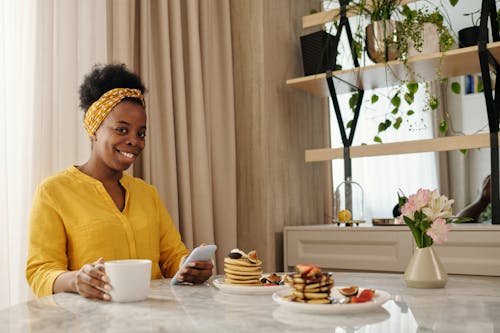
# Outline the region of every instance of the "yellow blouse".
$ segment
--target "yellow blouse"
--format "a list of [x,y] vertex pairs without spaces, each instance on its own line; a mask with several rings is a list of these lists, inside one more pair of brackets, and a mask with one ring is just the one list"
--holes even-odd
[[101,182],[83,173],[73,166],[66,170],[45,180],[36,190],[30,218],[30,226],[26,275],[27,281],[37,296],[45,296],[53,293],[53,284],[58,275],[69,270],[79,270],[84,264],[94,262],[101,256],[105,260],[128,259],[135,258],[152,260],[152,279],[174,276],[182,257],[188,252],[181,238],[160,198],[156,188],[140,179],[124,174],[120,181],[126,192],[124,211],[119,210]]

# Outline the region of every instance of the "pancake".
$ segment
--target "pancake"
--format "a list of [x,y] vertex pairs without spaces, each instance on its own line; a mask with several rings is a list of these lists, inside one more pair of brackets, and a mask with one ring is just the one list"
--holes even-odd
[[244,258],[236,259],[232,259],[227,257],[223,259],[225,264],[230,264],[239,266],[252,267],[260,267],[262,263],[262,261],[261,260],[257,260],[256,263],[253,263],[248,260],[249,259]]
[[242,271],[230,269],[226,267],[225,266],[224,271],[225,273],[229,273],[234,275],[249,276],[256,276],[260,277],[262,273],[262,270],[254,271]]
[[255,250],[249,252],[248,254],[238,249],[233,249],[224,260],[224,267],[225,277],[224,282],[225,284],[246,285],[262,285],[260,280],[263,272],[261,267],[262,261],[257,258],[257,254]]
[[224,282],[225,284],[242,285],[262,285],[259,279],[249,280],[248,281],[236,280],[229,278],[227,276],[224,278]]
[[226,269],[230,269],[235,271],[244,272],[253,272],[262,271],[261,267],[259,266],[252,267],[246,266],[240,266],[236,265],[224,264],[224,268]]
[[260,275],[249,275],[249,276],[233,274],[226,272],[225,275],[225,277],[230,279],[235,280],[245,281],[259,279],[260,282]]
[[326,304],[331,303],[330,296],[331,289],[334,285],[334,281],[332,277],[329,273],[323,273],[317,266],[300,264],[296,266],[297,273],[291,274],[287,274],[285,277],[285,283],[293,289],[289,297],[290,301],[305,303]]
[[302,292],[295,290],[292,292],[293,296],[294,296],[301,299],[319,299],[326,298],[326,300],[329,296],[329,292]]

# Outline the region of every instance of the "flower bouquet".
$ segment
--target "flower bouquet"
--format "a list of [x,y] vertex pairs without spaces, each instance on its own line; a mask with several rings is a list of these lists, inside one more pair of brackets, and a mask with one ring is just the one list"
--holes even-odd
[[451,207],[454,201],[449,199],[445,196],[439,194],[438,190],[419,189],[416,194],[411,195],[407,198],[399,196],[399,203],[401,214],[398,218],[400,222],[402,219],[409,227],[415,240],[417,247],[404,273],[404,278],[408,287],[419,288],[440,288],[444,287],[447,281],[447,274],[437,255],[434,252],[432,247],[433,243],[440,244],[447,240],[447,233],[451,228],[450,223],[455,222],[463,222],[471,219],[469,218],[463,218],[453,217]]
[[447,233],[451,228],[450,223],[454,222],[457,223],[471,220],[470,218],[462,217],[453,217],[451,207],[454,201],[449,199],[445,195],[440,195],[438,190],[419,189],[416,194],[411,195],[407,198],[399,196],[399,202],[401,214],[397,219],[404,221],[410,229],[416,242],[418,248],[430,247],[433,243],[440,244],[447,240]]

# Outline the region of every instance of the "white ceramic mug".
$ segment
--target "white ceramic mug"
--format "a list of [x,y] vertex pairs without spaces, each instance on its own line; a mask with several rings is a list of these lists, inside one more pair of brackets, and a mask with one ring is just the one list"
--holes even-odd
[[127,260],[118,260],[106,261],[104,264],[105,271],[109,278],[112,289],[110,290],[111,301],[120,302],[131,302],[143,300],[147,298],[149,291],[151,275],[151,268],[152,264],[151,260],[145,259],[129,259]]

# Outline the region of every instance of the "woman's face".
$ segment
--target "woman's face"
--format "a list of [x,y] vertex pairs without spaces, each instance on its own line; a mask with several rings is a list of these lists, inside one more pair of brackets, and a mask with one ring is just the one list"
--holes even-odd
[[113,110],[109,113],[95,133],[93,145],[93,155],[102,162],[105,166],[114,171],[123,171],[129,168],[142,151],[145,145],[146,127],[147,116],[143,107],[137,103],[125,100],[117,104]]

